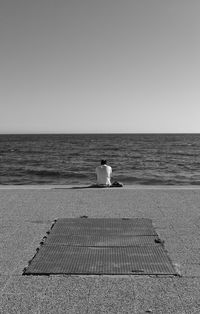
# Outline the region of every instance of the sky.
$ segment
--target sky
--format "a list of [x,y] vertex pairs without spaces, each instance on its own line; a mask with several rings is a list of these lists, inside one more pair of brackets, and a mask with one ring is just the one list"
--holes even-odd
[[195,0],[33,0],[0,0],[0,133],[200,133],[200,0]]

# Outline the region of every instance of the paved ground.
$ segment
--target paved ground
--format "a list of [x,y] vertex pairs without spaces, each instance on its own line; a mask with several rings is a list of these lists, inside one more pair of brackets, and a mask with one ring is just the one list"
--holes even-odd
[[[51,189],[47,187],[42,189],[34,188],[17,188],[1,187],[0,192],[0,212],[1,216],[0,225],[1,247],[0,264],[0,287],[1,291],[0,304],[0,313],[58,313],[129,313],[133,314],[148,313],[200,313],[200,188],[160,188],[130,187],[119,189]],[[35,253],[40,241],[50,227],[53,220],[59,217],[78,217],[86,214],[90,217],[128,217],[132,218],[141,217],[151,218],[158,234],[165,242],[165,246],[171,259],[181,273],[182,277],[164,276],[27,276],[22,276],[23,269]]]

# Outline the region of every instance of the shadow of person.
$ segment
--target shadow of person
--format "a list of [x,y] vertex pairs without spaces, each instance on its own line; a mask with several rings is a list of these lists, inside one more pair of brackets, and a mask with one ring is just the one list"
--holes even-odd
[[55,187],[52,189],[85,189],[98,188],[96,189],[102,188],[106,188],[119,187],[123,187],[123,184],[117,181],[113,182],[109,187],[109,185],[97,184],[93,184],[86,186],[81,186],[65,187]]

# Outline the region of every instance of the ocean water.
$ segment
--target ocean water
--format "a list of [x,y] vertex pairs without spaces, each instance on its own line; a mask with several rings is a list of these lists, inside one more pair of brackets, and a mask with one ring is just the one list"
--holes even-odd
[[100,159],[107,159],[108,163],[113,169],[113,179],[121,182],[127,185],[135,184],[156,185],[200,185],[200,134],[44,134],[38,135],[0,135],[0,185],[23,184],[67,184],[74,185],[95,183],[95,169],[100,163]]

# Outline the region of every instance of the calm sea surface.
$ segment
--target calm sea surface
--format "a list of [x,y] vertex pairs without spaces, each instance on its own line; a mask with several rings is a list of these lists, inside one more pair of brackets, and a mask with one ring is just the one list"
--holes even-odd
[[107,159],[108,163],[113,169],[113,178],[125,184],[168,185],[200,185],[200,134],[87,134],[49,134],[47,135],[0,135],[0,184],[69,184],[73,185],[84,184],[91,184],[95,182],[95,168],[99,164],[101,159]]

